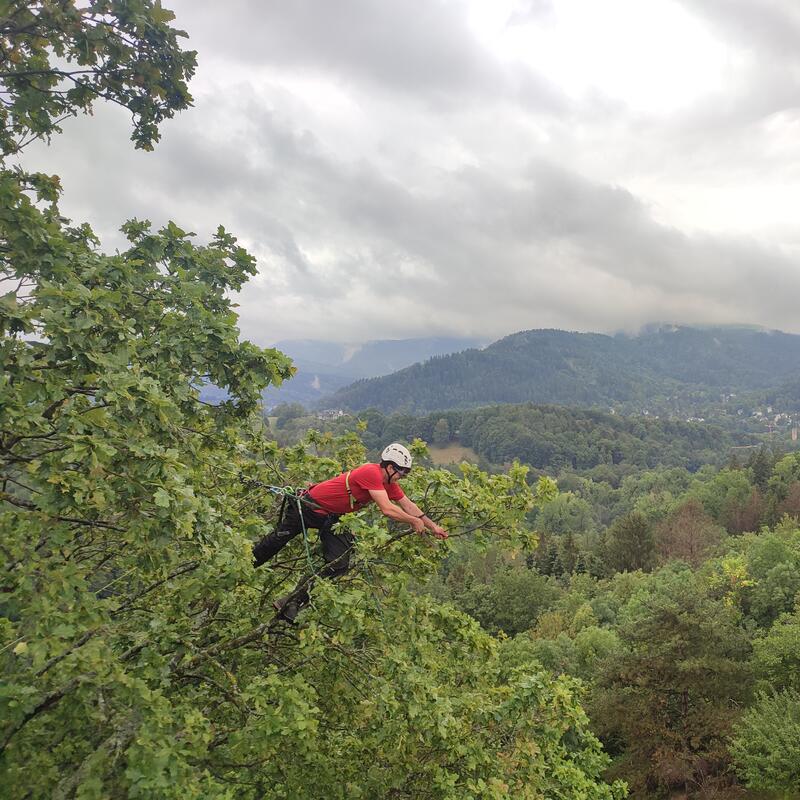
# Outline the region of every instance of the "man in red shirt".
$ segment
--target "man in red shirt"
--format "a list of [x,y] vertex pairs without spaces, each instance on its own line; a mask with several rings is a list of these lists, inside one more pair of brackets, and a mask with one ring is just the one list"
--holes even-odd
[[[305,527],[318,529],[326,566],[318,573],[325,577],[335,577],[347,571],[354,538],[347,530],[334,530],[341,515],[358,509],[373,501],[386,517],[410,525],[420,535],[427,529],[437,538],[444,539],[448,537],[447,532],[420,510],[418,506],[405,495],[398,482],[411,471],[412,456],[403,445],[392,443],[383,450],[379,464],[366,464],[311,487],[302,499],[302,524],[297,504],[289,502],[276,530],[262,539],[253,548],[254,565],[258,567],[273,557]],[[276,601],[275,606],[281,616],[292,623],[299,610],[309,601],[307,593],[303,592],[290,601],[291,595]]]

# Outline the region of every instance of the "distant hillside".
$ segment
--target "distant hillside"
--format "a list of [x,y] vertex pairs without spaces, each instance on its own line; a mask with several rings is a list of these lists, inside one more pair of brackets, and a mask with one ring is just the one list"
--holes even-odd
[[361,378],[386,375],[425,359],[481,345],[484,341],[473,338],[445,337],[428,337],[399,340],[376,340],[358,344],[346,344],[317,340],[287,340],[276,343],[275,347],[292,358],[298,371],[294,378],[280,387],[269,387],[264,394],[265,405],[272,406],[284,402],[298,402],[310,406],[324,396]]
[[383,442],[398,439],[410,440],[417,437],[442,446],[457,444],[470,448],[489,462],[500,464],[516,459],[540,469],[556,472],[564,468],[585,471],[601,465],[646,468],[662,466],[695,470],[705,463],[723,463],[730,456],[732,446],[753,445],[759,440],[745,433],[734,434],[710,424],[617,415],[595,410],[531,404],[502,404],[460,411],[448,411],[422,416],[394,414],[387,415],[371,410],[360,416],[369,424],[360,435],[370,449],[378,449]]
[[648,330],[637,336],[589,334],[550,330],[532,330],[511,335],[486,347],[429,359],[385,377],[358,381],[326,398],[325,405],[359,410],[374,407],[386,412],[420,413],[493,404],[530,402],[577,406],[614,407],[632,411],[642,410],[655,401],[680,406],[695,397],[716,397],[725,393],[770,389],[795,378],[800,370],[800,336],[745,328],[695,328],[671,326]]
[[800,412],[800,376],[796,376],[783,383],[764,392],[763,397],[763,403],[769,404],[785,412],[795,413]]
[[743,430],[727,430],[714,424],[614,414],[594,409],[528,404],[499,404],[493,406],[462,410],[442,411],[427,415],[387,414],[371,409],[357,414],[322,419],[312,414],[277,420],[275,434],[282,446],[289,446],[302,441],[310,428],[340,434],[351,431],[357,434],[374,458],[389,441],[411,441],[417,437],[442,450],[448,448],[454,460],[478,456],[490,464],[498,465],[517,459],[538,469],[555,474],[564,469],[601,475],[603,480],[616,480],[636,470],[660,467],[681,467],[693,471],[705,464],[724,464],[737,447],[757,446],[763,439]]
[[467,337],[424,337],[398,340],[373,340],[358,344],[335,343],[319,340],[286,340],[278,342],[274,346],[292,358],[298,366],[310,369],[320,369],[348,375],[355,379],[385,375],[434,356],[452,353],[489,343],[485,340]]

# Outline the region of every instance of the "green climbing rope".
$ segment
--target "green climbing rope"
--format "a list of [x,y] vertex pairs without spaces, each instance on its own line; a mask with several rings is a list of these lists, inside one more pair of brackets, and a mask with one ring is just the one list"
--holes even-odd
[[[308,533],[303,516],[303,511],[302,507],[304,490],[297,490],[290,486],[273,486],[251,479],[246,479],[249,484],[268,490],[272,493],[281,496],[285,499],[293,500],[296,504],[301,525],[305,550],[310,571],[317,577],[320,577],[314,567],[310,550]],[[382,607],[378,594],[377,586],[371,565],[367,560],[366,564],[367,580],[370,586],[372,596],[379,616],[384,626],[386,625]]]
[[288,498],[295,501],[301,525],[305,550],[310,571],[316,576],[319,577],[314,567],[310,549],[308,533],[304,519],[302,504],[302,492],[289,486],[280,487],[260,484],[274,494]]

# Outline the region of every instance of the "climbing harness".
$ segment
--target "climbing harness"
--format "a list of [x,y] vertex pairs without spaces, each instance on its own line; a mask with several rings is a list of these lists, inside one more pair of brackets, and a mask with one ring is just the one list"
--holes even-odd
[[[279,524],[282,519],[287,498],[293,499],[296,503],[302,529],[305,549],[310,571],[316,576],[320,577],[313,565],[305,522],[303,516],[302,504],[319,507],[313,501],[305,498],[308,493],[309,489],[301,489],[297,490],[289,486],[273,486],[254,481],[248,481],[252,484],[257,484],[282,498],[278,518]],[[379,616],[384,627],[386,623],[378,593],[375,577],[370,563],[365,561],[367,581]],[[355,506],[355,500],[350,489],[349,483],[350,471],[345,475],[345,484],[350,501],[351,511]]]
[[302,504],[305,503],[311,505],[310,501],[303,498],[308,493],[308,489],[296,489],[290,486],[272,486],[261,484],[262,487],[267,489],[272,493],[282,497],[281,504],[278,515],[278,525],[282,521],[286,504],[288,498],[295,501],[303,535],[304,546],[308,564],[310,570],[315,576],[319,577],[313,563],[309,543],[308,533],[303,514]]
[[283,520],[287,499],[293,500],[296,505],[303,536],[303,541],[309,569],[315,576],[320,577],[314,567],[310,549],[308,532],[303,515],[302,503],[319,507],[311,500],[306,498],[309,488],[296,489],[290,486],[277,486],[264,483],[255,479],[245,477],[240,472],[240,480],[252,487],[265,489],[281,497],[281,502],[277,517],[278,526]]
[[[241,480],[251,486],[268,490],[271,493],[281,497],[281,502],[277,518],[279,526],[283,519],[287,501],[295,503],[301,526],[305,551],[309,569],[315,577],[321,577],[314,566],[309,543],[309,537],[303,514],[303,503],[310,507],[321,508],[308,494],[311,487],[298,489],[290,486],[277,486],[241,476]],[[386,623],[374,573],[369,562],[365,561],[366,579],[379,616],[384,627]],[[350,487],[350,470],[345,475],[345,487],[347,491],[351,511],[356,510],[356,501]]]

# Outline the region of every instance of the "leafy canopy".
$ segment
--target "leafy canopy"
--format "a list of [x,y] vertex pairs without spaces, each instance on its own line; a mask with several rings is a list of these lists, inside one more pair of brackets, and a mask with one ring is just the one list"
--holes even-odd
[[89,0],[81,5],[73,0],[0,0],[0,151],[4,156],[18,151],[34,138],[49,137],[60,130],[61,120],[89,110],[98,98],[121,105],[133,115],[133,140],[138,148],[150,150],[159,139],[158,124],[191,104],[187,83],[195,71],[196,53],[179,49],[178,40],[187,34],[170,26],[175,14],[161,7],[160,0]]
[[[147,222],[126,222],[127,249],[111,257],[102,253],[88,226],[69,226],[58,213],[58,180],[2,167],[0,174],[0,652],[0,787],[33,798],[300,798],[304,797],[621,798],[625,787],[601,781],[607,759],[590,730],[575,683],[532,668],[502,669],[497,643],[467,616],[406,589],[439,569],[447,548],[393,527],[372,510],[362,511],[348,522],[359,541],[353,571],[341,582],[317,581],[300,629],[287,630],[272,617],[272,600],[312,577],[301,540],[257,573],[251,566],[251,543],[272,522],[275,498],[263,487],[316,481],[363,461],[365,451],[355,436],[321,437],[284,450],[266,438],[257,412],[262,388],[291,376],[291,362],[280,353],[241,341],[230,296],[256,271],[254,261],[222,228],[203,246],[173,223],[155,232]],[[0,3],[4,99],[0,145],[6,157],[30,138],[56,132],[60,116],[87,110],[96,96],[121,103],[132,112],[137,146],[152,146],[158,122],[189,103],[184,81],[192,74],[194,55],[180,50],[170,13],[148,0],[90,2]],[[521,523],[534,504],[553,496],[552,481],[533,492],[517,464],[503,475],[415,470],[408,489],[436,519],[484,548],[491,542],[524,549],[532,540]],[[205,380],[226,388],[229,400],[215,408],[200,402],[198,387]]]

